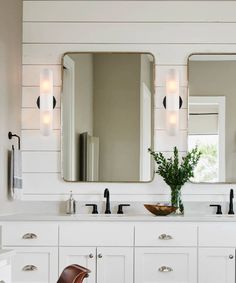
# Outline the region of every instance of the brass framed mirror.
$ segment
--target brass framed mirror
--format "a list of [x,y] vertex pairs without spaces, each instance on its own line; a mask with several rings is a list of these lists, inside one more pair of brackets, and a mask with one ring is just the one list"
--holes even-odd
[[236,183],[236,119],[236,53],[201,53],[199,54],[191,54],[188,59],[188,71],[189,91],[188,104],[189,108],[188,125],[188,148],[190,149],[196,145],[203,154],[195,171],[195,176],[192,182],[203,183]]
[[148,148],[153,146],[154,128],[153,124],[154,106],[154,91],[155,63],[154,56],[149,53],[121,53],[99,52],[75,52],[64,54],[62,61],[63,71],[62,102],[62,176],[64,180],[72,182],[151,182],[154,174],[153,163],[148,152]]

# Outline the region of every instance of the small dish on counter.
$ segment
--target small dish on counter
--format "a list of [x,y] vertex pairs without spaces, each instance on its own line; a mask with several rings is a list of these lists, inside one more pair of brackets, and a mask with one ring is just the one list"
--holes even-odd
[[154,204],[144,204],[144,206],[148,211],[157,216],[166,216],[176,211],[177,209],[177,207],[169,206],[171,205]]

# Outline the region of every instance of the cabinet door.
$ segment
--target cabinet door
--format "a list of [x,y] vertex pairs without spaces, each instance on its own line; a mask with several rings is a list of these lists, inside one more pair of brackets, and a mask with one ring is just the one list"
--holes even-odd
[[101,248],[97,248],[97,283],[133,283],[133,248],[109,247],[103,247]]
[[96,279],[96,248],[92,247],[60,247],[59,250],[59,271],[60,275],[61,273],[65,267],[71,264],[77,264],[87,268],[90,269],[91,273],[90,272],[89,277],[84,280],[85,283],[95,283]]
[[[159,282],[164,283],[197,283],[197,248],[149,248],[136,248],[135,253],[135,283],[155,283]],[[209,281],[208,283],[214,283]]]
[[58,277],[58,249],[54,247],[13,247],[16,253],[12,259],[12,282],[15,283],[55,283]]
[[199,248],[199,283],[207,283],[211,282],[218,283],[235,283],[235,250],[232,248]]
[[1,261],[0,264],[0,283],[9,283],[13,282],[11,280],[11,268],[10,264],[9,264],[2,266],[1,265]]

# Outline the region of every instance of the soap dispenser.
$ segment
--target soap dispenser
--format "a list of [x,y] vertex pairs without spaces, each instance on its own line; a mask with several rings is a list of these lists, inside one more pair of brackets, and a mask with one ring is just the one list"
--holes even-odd
[[70,195],[69,199],[66,201],[66,213],[71,215],[76,213],[76,202],[73,197],[72,192],[71,190]]

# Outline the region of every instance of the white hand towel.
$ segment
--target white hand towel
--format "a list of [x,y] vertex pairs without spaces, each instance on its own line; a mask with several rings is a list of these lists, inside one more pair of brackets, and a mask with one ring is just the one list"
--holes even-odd
[[15,200],[19,199],[18,200],[22,198],[23,185],[22,178],[22,155],[21,150],[16,149],[15,150],[13,146],[11,153],[11,177],[10,175],[11,182],[10,186],[11,192],[11,197]]

